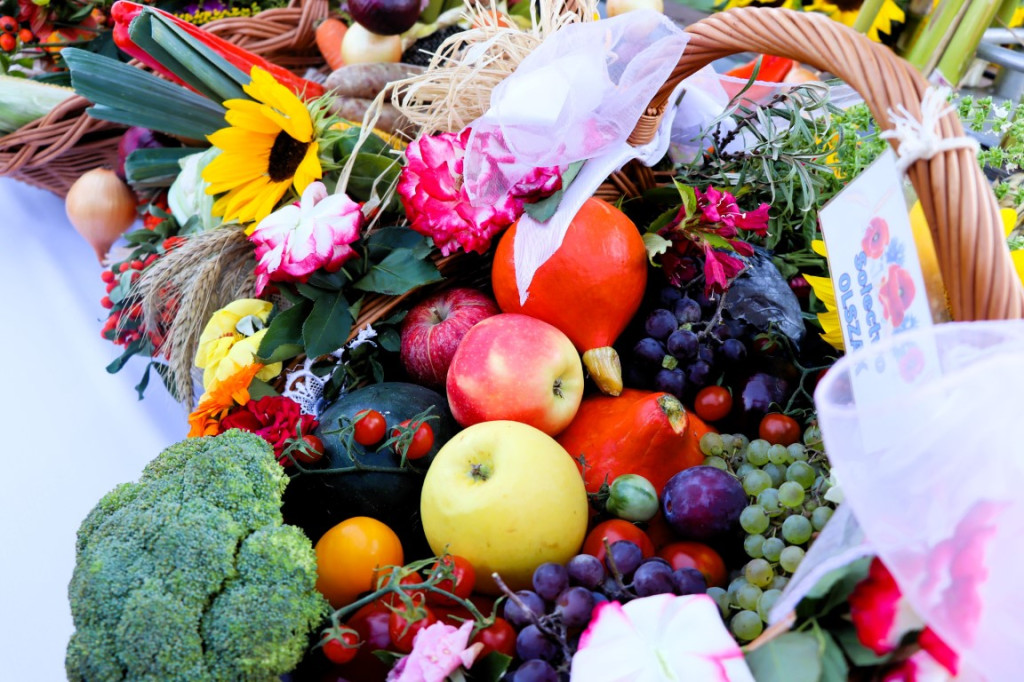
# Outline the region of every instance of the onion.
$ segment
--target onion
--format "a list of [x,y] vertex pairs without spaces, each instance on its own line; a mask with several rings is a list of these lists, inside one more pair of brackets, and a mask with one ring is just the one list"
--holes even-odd
[[156,138],[151,130],[139,127],[130,127],[124,134],[119,141],[118,146],[118,157],[117,174],[121,179],[125,179],[125,161],[130,154],[137,149],[144,148],[155,148],[163,146]]
[[341,50],[342,59],[346,65],[369,63],[399,62],[402,54],[401,39],[398,35],[385,36],[374,33],[357,23],[353,23],[349,28],[342,41]]
[[375,33],[381,35],[398,35],[410,29],[416,22],[420,16],[422,5],[421,0],[348,0],[348,10],[355,22]]
[[607,16],[611,18],[629,11],[641,9],[651,9],[663,13],[664,11],[664,5],[663,0],[607,0],[606,7]]
[[93,248],[101,262],[114,242],[132,225],[136,218],[136,198],[131,190],[113,171],[105,169],[94,169],[80,176],[71,187],[66,198],[66,211],[69,221]]

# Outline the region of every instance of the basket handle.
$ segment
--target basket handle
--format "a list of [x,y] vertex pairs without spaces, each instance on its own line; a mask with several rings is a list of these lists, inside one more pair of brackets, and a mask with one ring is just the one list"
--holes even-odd
[[[912,65],[855,31],[822,15],[781,9],[748,7],[715,14],[686,28],[690,38],[681,59],[635,128],[629,142],[638,145],[650,140],[674,86],[714,60],[736,53],[750,51],[792,58],[837,75],[863,96],[876,121],[887,130],[892,128],[888,110],[901,102],[914,117],[920,117],[921,100],[929,84]],[[1006,244],[996,199],[972,149],[960,148],[914,163],[907,172],[922,204],[931,232],[955,320],[1012,319],[1024,318],[1024,293]],[[965,135],[957,115],[953,111],[940,119],[941,137],[953,138]]]

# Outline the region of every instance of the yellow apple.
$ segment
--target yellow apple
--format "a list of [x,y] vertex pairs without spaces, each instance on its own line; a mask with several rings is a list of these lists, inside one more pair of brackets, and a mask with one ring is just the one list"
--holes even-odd
[[608,17],[611,18],[630,11],[642,9],[650,9],[664,14],[664,7],[663,0],[608,0],[606,4],[606,12]]
[[491,594],[499,593],[490,575],[496,571],[513,591],[530,587],[533,570],[545,561],[564,563],[577,553],[585,537],[588,519],[588,502],[584,484],[574,460],[554,439],[535,428],[519,422],[495,421],[474,424],[453,437],[437,454],[426,475],[421,494],[421,516],[426,537],[434,553],[446,551],[463,557],[475,567],[478,591]]

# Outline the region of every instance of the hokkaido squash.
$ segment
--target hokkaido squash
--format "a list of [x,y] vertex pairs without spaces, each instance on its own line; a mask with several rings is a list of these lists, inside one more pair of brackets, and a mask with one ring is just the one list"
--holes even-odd
[[630,473],[643,476],[651,482],[660,495],[667,481],[679,471],[702,463],[704,459],[699,447],[700,437],[711,429],[694,414],[687,413],[681,402],[670,394],[630,389],[624,389],[619,397],[596,395],[584,399],[573,421],[556,439],[578,462],[588,492],[597,492],[605,480],[609,483],[620,475]]
[[636,312],[642,300],[647,280],[647,257],[643,240],[635,224],[620,210],[597,198],[589,198],[570,223],[561,246],[536,272],[529,287],[526,303],[521,305],[515,273],[514,243],[518,222],[504,234],[496,250],[492,273],[493,290],[499,307],[506,313],[520,313],[546,321],[564,332],[583,355],[584,364],[602,392],[617,396],[622,390],[621,367],[617,353],[611,346]]

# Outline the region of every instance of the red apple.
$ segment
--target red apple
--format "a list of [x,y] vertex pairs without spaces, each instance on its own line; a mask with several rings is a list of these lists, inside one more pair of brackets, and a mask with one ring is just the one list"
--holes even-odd
[[522,314],[499,314],[478,323],[464,337],[453,358],[446,382],[449,404],[455,420],[465,427],[485,421],[506,420],[522,422],[553,436],[562,431],[573,419],[581,402],[584,386],[582,363],[573,343],[564,333],[546,322]]
[[431,386],[443,386],[453,357],[461,341],[471,327],[482,320],[500,312],[494,300],[479,291],[468,288],[455,288],[438,293],[426,299],[411,309],[404,320],[401,332],[401,359],[409,375],[417,382]]

